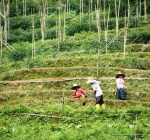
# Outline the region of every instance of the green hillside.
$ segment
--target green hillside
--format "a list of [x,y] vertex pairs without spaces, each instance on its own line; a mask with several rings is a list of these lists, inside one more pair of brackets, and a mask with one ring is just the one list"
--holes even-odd
[[[0,53],[0,140],[57,140],[141,140],[149,140],[150,136],[150,126],[149,122],[150,118],[150,40],[150,1],[146,0],[127,1],[111,0],[19,0],[2,0],[0,3],[0,43],[1,41]],[[106,105],[106,109],[95,110],[95,100],[93,92],[90,86],[86,82],[89,76],[101,81],[101,87],[104,94],[104,101]],[[116,86],[116,80],[115,76],[119,72],[126,74],[125,83],[125,89],[127,100],[121,101],[117,99]],[[88,97],[84,99],[74,99],[70,96],[74,91],[70,89],[75,82],[87,91]],[[85,101],[85,106],[82,105]]]

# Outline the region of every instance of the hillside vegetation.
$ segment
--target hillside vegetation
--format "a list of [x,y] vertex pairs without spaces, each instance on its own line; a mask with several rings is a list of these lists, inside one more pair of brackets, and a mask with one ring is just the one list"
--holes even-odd
[[[137,139],[148,140],[150,137],[150,85],[150,5],[150,1],[146,0],[129,1],[123,0],[121,1],[117,0],[115,5],[115,0],[91,0],[87,1],[79,0],[22,0],[18,1],[14,0],[6,1],[0,1],[0,43],[1,41],[0,53],[0,139],[5,140],[15,139],[16,140],[107,140],[133,140]],[[103,91],[106,109],[95,110],[95,101],[92,89],[86,82],[89,76],[101,81],[101,87]],[[118,72],[122,72],[126,75],[125,82],[125,89],[127,100],[123,101],[118,101],[116,93],[116,81],[115,77]],[[70,89],[75,82],[80,85],[87,91],[88,97],[84,99],[73,99],[70,95],[74,92]],[[119,14],[117,23],[116,10]],[[118,22],[118,33],[117,30],[117,24]],[[82,105],[85,101],[85,106]]]

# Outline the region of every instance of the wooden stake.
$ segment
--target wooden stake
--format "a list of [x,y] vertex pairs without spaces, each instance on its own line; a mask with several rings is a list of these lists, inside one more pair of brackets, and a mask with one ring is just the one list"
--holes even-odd
[[65,102],[64,97],[64,91],[63,89],[62,100],[62,116],[64,113],[64,100]]

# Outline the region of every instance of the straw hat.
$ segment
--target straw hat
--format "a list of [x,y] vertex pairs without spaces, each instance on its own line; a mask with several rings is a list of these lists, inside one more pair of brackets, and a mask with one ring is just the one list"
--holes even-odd
[[71,89],[74,89],[82,87],[80,86],[75,83],[74,83]]
[[121,77],[125,78],[125,75],[120,72],[116,75],[116,78],[119,78],[119,76],[123,76]]
[[91,78],[89,79],[88,80],[86,83],[91,84],[96,82],[97,81]]

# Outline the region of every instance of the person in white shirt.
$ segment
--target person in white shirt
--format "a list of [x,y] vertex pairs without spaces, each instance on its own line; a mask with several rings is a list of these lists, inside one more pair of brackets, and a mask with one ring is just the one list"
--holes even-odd
[[118,73],[116,76],[116,83],[117,87],[118,99],[121,100],[126,100],[126,96],[124,90],[124,86],[125,82],[124,81],[125,75],[121,73]]
[[87,79],[89,80],[85,83],[87,83],[91,84],[91,86],[94,92],[96,100],[96,109],[99,109],[100,107],[101,105],[103,109],[105,109],[105,105],[103,99],[103,93],[100,86],[100,81],[99,81],[92,79]]

